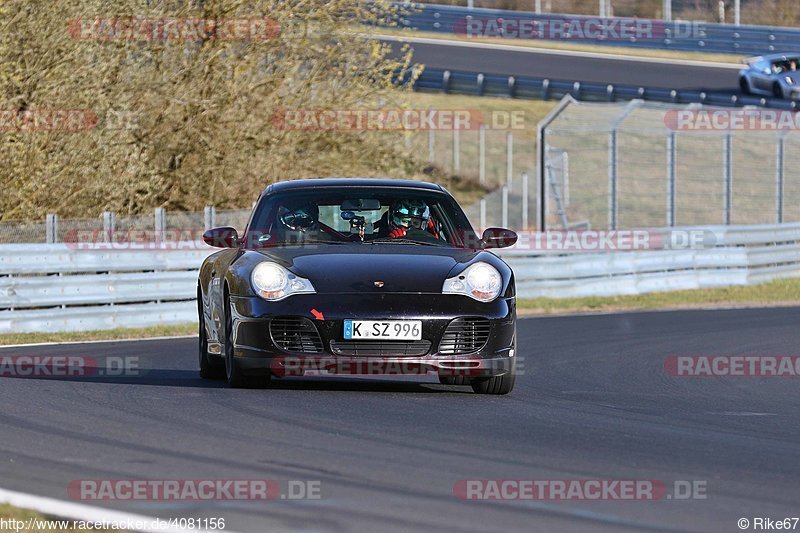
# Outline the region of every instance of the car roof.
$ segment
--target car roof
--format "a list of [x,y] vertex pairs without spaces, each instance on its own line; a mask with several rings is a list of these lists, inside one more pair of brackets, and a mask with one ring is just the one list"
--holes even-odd
[[771,54],[751,57],[744,60],[747,64],[751,64],[760,61],[774,61],[781,60],[796,59],[800,57],[800,53],[777,53]]
[[412,188],[438,191],[445,192],[443,188],[439,185],[427,182],[412,180],[404,180],[380,178],[311,178],[277,182],[268,186],[264,192],[266,194],[282,191],[294,190],[308,188],[372,187]]

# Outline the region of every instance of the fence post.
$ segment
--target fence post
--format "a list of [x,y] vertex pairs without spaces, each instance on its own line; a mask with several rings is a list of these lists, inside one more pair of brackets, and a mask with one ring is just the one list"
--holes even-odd
[[479,182],[481,185],[485,184],[485,172],[486,168],[485,153],[485,125],[481,124],[479,128]]
[[537,14],[541,14],[542,12],[542,5],[541,0],[535,0],[535,13]]
[[509,193],[508,187],[504,186],[502,190],[502,221],[501,225],[504,229],[508,227],[508,205],[509,197],[508,193]]
[[162,242],[164,238],[164,234],[166,230],[166,213],[164,208],[159,207],[155,208],[154,215],[154,222],[155,236],[156,242]]
[[616,230],[618,222],[618,160],[617,131],[616,126],[609,132],[608,165],[608,225],[610,230]]
[[528,199],[529,189],[529,180],[527,172],[522,172],[521,177],[522,185],[522,223],[521,230],[527,230],[529,221],[528,220],[529,198]]
[[667,210],[666,223],[668,227],[674,227],[676,224],[676,158],[677,146],[676,148],[677,137],[675,132],[670,132],[667,138]]
[[782,132],[778,139],[776,159],[776,219],[778,224],[784,223],[784,200],[785,178],[785,138],[786,132]]
[[46,244],[52,244],[57,242],[58,223],[58,219],[57,215],[53,214],[46,214]]
[[667,22],[672,22],[672,0],[663,0],[663,19]]
[[454,128],[453,133],[453,172],[457,174],[460,170],[460,132],[458,128]]
[[103,221],[103,242],[113,242],[113,234],[116,228],[116,217],[114,212],[108,211],[104,211],[102,215]]
[[510,191],[512,190],[513,176],[513,133],[510,131],[508,131],[506,136],[507,150],[507,160],[506,185]]
[[733,190],[733,164],[732,135],[729,133],[725,135],[723,146],[724,158],[724,225],[731,225],[732,198]]
[[204,211],[204,230],[208,230],[216,227],[216,210],[214,206],[205,206]]
[[434,130],[429,128],[428,133],[428,161],[432,164],[435,160],[435,147]]
[[734,23],[737,27],[741,25],[741,4],[740,0],[735,0],[734,3]]

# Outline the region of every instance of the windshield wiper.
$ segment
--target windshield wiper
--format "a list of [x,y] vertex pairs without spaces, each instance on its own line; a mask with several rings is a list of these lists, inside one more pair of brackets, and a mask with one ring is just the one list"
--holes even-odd
[[411,244],[429,246],[441,246],[438,244],[410,239],[398,238],[382,238],[368,241],[364,241],[364,244]]

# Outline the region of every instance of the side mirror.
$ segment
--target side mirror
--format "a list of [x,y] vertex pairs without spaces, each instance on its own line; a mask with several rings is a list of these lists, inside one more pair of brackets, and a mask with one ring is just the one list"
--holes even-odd
[[210,246],[220,248],[234,248],[238,247],[240,243],[237,231],[231,227],[220,227],[207,230],[203,235],[203,241]]
[[493,228],[487,228],[483,233],[481,241],[481,245],[483,249],[498,248],[503,248],[511,246],[517,242],[518,236],[514,231],[502,228],[491,227]]

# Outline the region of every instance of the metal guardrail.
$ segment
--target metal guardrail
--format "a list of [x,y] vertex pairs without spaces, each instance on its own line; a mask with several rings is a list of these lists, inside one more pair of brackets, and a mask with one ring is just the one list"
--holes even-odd
[[215,251],[201,242],[178,242],[159,245],[148,244],[146,250],[119,243],[112,245],[94,244],[89,250],[85,244],[18,244],[0,245],[0,333],[20,333],[42,331],[74,331],[187,323],[196,320],[196,289],[198,269],[204,258]]
[[[800,29],[779,27],[701,23],[683,21],[667,22],[652,19],[652,33],[646,37],[603,38],[603,28],[597,25],[598,37],[584,34],[578,38],[574,35],[548,39],[602,45],[752,55],[768,54],[778,52],[800,52]],[[477,8],[471,10],[456,6],[398,3],[401,13],[395,22],[401,27],[439,33],[466,34],[466,21],[472,18],[487,21],[513,21],[515,27],[522,23],[531,30],[531,39],[547,39],[547,32],[540,29],[558,24],[568,28],[570,24],[585,28],[590,23],[601,20],[609,27],[625,23],[636,23],[637,19],[615,17],[603,19],[595,17],[560,14],[538,14],[530,12]]]
[[795,110],[799,107],[796,101],[740,95],[720,92],[691,90],[680,90],[630,85],[590,83],[542,78],[495,75],[477,72],[453,71],[442,69],[426,68],[416,80],[415,89],[420,90],[440,91],[448,93],[549,100],[562,98],[567,95],[582,101],[611,102],[638,99],[660,102],[682,104],[700,103],[708,106],[737,107],[750,106],[786,110]]
[[[214,251],[198,243],[184,243],[188,246],[159,250],[129,251],[81,250],[69,245],[0,245],[0,332],[72,331],[187,323],[196,320],[196,283],[197,269],[205,256]],[[518,245],[498,253],[514,268],[519,297],[569,297],[615,295],[759,283],[782,277],[800,277],[800,223],[778,225],[720,226],[650,230],[648,234],[659,242],[666,242],[673,231],[702,233],[708,236],[708,248],[579,253],[534,250],[525,244],[536,235],[522,233]]]

